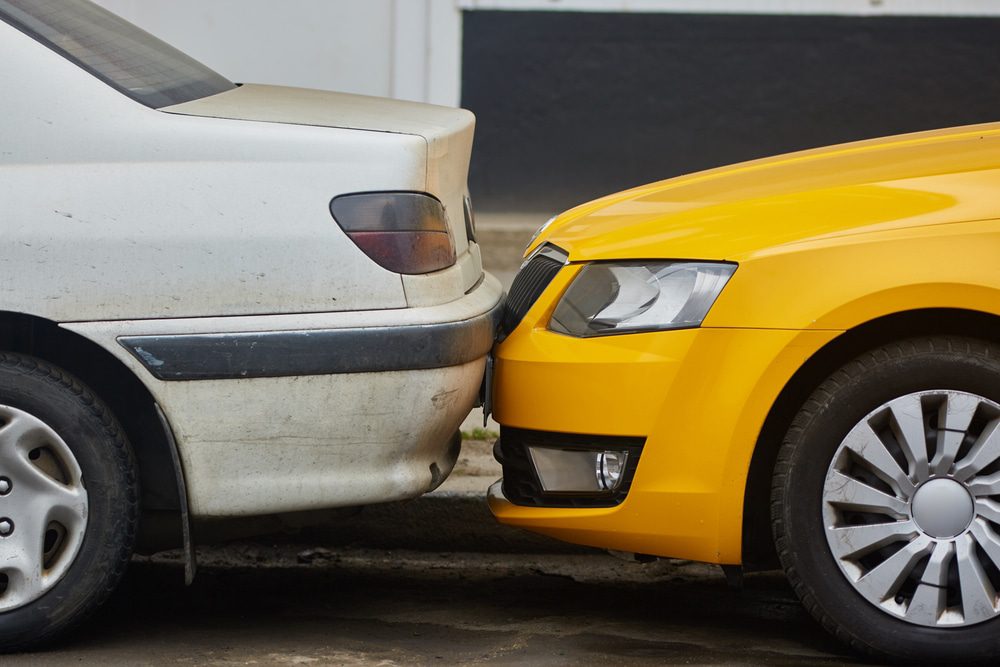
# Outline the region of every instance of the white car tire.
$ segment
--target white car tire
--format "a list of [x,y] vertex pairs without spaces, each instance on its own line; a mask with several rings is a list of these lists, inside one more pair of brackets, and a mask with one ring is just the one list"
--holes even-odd
[[139,512],[138,480],[133,455],[122,429],[106,405],[78,380],[51,364],[22,354],[0,353],[0,652],[24,651],[52,640],[91,613],[110,595],[123,575],[132,552]]

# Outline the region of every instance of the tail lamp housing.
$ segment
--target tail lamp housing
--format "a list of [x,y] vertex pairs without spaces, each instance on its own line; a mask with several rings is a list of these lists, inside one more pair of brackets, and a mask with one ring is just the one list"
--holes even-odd
[[330,209],[333,218],[350,239],[370,258],[385,269],[396,273],[413,275],[424,274],[444,269],[454,265],[456,261],[456,252],[444,206],[438,199],[426,193],[412,192],[373,192],[342,195],[331,200]]

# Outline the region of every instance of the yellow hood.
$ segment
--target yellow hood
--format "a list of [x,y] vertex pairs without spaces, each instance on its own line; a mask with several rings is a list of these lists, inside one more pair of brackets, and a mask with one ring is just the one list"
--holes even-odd
[[890,137],[811,150],[734,165],[662,181],[599,199],[571,210],[558,217],[534,244],[549,241],[569,251],[571,261],[632,258],[675,258],[740,261],[760,251],[796,243],[890,229],[1000,217],[1000,122]]

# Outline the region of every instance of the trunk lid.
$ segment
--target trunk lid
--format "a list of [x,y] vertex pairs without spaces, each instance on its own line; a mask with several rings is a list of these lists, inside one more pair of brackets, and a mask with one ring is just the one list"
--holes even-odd
[[456,266],[436,274],[403,278],[408,293],[413,292],[420,305],[443,302],[459,297],[482,277],[482,267],[478,248],[470,245],[465,228],[464,199],[467,194],[467,179],[474,133],[475,119],[472,113],[461,109],[352,94],[278,86],[244,84],[235,89],[189,102],[159,109],[166,113],[251,121],[290,124],[413,135],[424,138],[427,148],[424,190],[444,202],[458,258]]

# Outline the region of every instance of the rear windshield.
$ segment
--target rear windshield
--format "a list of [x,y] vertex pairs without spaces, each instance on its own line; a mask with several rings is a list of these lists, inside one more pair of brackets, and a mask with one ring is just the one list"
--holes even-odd
[[150,107],[159,108],[198,99],[234,88],[234,84],[190,57],[114,14],[86,0],[0,0],[0,18],[65,57],[132,98]]

